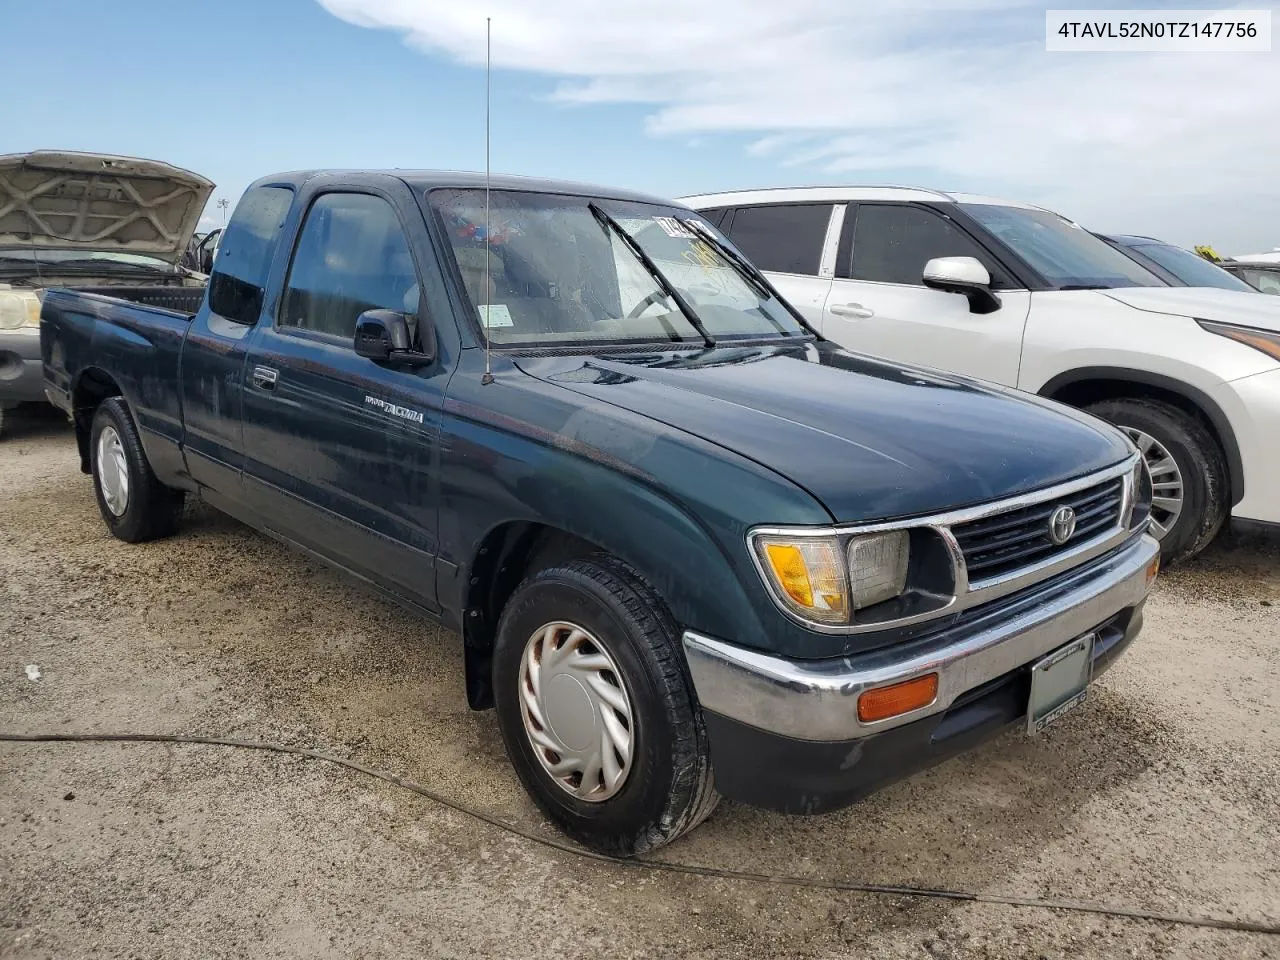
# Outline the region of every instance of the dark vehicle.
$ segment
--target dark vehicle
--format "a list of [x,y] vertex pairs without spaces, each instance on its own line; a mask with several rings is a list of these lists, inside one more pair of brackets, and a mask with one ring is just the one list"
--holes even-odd
[[1280,294],[1280,263],[1270,262],[1256,262],[1225,260],[1218,263],[1222,269],[1260,292],[1273,295]]
[[1156,239],[1139,236],[1097,234],[1101,239],[1122,252],[1171,286],[1192,287],[1207,287],[1240,291],[1253,291],[1250,286],[1218,265],[1191,251]]
[[149,301],[194,311],[203,297],[203,278],[194,278],[177,263],[214,184],[191,172],[155,161],[98,154],[57,151],[39,151],[0,157],[0,434],[6,410],[23,403],[44,401],[39,338],[40,299],[46,287],[57,286],[109,292],[120,297],[145,296],[134,291],[144,287]]
[[195,316],[97,295],[52,290],[43,302],[42,339],[49,395],[75,418],[82,469],[91,473],[102,516],[116,536],[132,542],[171,534],[190,494],[369,583],[462,634],[469,705],[495,708],[510,760],[533,798],[574,838],[607,854],[632,855],[674,839],[709,815],[720,795],[797,814],[831,810],[1017,724],[1037,729],[1069,709],[1138,632],[1159,549],[1147,531],[1151,492],[1143,461],[1122,434],[1086,414],[963,379],[853,355],[816,336],[709,223],[687,208],[637,194],[543,181],[437,173],[315,172],[266,177],[246,191],[222,237],[205,301]]

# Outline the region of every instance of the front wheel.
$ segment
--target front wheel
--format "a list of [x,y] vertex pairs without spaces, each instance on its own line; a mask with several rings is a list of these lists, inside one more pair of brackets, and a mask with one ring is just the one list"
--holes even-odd
[[499,626],[493,666],[496,708],[507,753],[522,783],[540,808],[569,835],[591,849],[613,856],[632,856],[665,844],[700,824],[716,807],[707,736],[680,648],[678,630],[659,598],[631,569],[609,557],[594,557],[539,571],[519,586],[504,609]]
[[103,518],[113,535],[128,542],[141,542],[170,535],[176,531],[184,499],[183,492],[162,485],[155,476],[146,457],[136,426],[124,400],[119,397],[110,397],[102,402],[95,411],[90,429],[90,457],[96,497]]
[[1216,441],[1199,421],[1181,409],[1159,401],[1137,398],[1102,401],[1086,408],[1088,412],[1116,425],[1136,444],[1150,471],[1153,489],[1151,533],[1160,541],[1165,562],[1190,558],[1207,546],[1220,529],[1228,513],[1228,480],[1225,459]]

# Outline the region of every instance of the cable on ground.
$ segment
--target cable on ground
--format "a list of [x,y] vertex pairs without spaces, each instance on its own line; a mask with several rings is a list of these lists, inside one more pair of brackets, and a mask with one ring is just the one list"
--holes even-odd
[[33,733],[21,734],[0,732],[0,741],[23,743],[150,743],[216,746],[286,754],[328,762],[408,790],[443,806],[548,849],[614,866],[745,882],[797,887],[826,891],[978,903],[1082,913],[1219,930],[1280,935],[1280,923],[1205,916],[1187,916],[1098,903],[993,894],[746,871],[646,858],[618,859],[582,848],[564,840],[543,836],[392,773],[378,770],[360,762],[293,745],[219,737],[130,733]]

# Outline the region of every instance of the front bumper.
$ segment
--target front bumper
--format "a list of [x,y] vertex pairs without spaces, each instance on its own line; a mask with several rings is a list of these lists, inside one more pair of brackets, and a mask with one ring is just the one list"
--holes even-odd
[[1220,384],[1211,395],[1228,414],[1241,455],[1244,477],[1244,497],[1232,509],[1233,518],[1280,524],[1280,446],[1275,439],[1280,436],[1280,368]]
[[44,400],[40,338],[38,334],[28,331],[0,331],[0,404]]
[[[1108,556],[1010,598],[968,612],[959,624],[896,647],[833,660],[794,661],[752,651],[691,632],[684,633],[684,648],[708,728],[718,789],[732,799],[793,813],[816,813],[846,805],[885,785],[964,750],[1017,722],[1026,712],[1031,663],[1081,635],[1095,630],[1094,677],[1108,666],[1140,630],[1142,606],[1150,587],[1149,568],[1160,552],[1155,540],[1144,534],[1129,541]],[[864,691],[931,673],[939,673],[938,694],[932,705],[884,721],[864,723],[857,718],[857,698]]]

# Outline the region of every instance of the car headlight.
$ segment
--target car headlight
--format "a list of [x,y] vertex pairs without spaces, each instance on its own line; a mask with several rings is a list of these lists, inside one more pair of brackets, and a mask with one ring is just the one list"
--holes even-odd
[[[945,606],[952,598],[954,587],[953,569],[940,535],[929,528],[858,533],[768,530],[753,535],[752,542],[760,570],[773,597],[787,611],[808,624],[834,627],[888,623]],[[909,572],[915,569],[917,583],[910,582]]]
[[1262,352],[1276,360],[1280,360],[1280,334],[1273,331],[1245,326],[1198,319],[1197,323],[1208,332],[1229,338]]
[[9,292],[0,292],[0,330],[39,330],[41,302],[35,291]]

